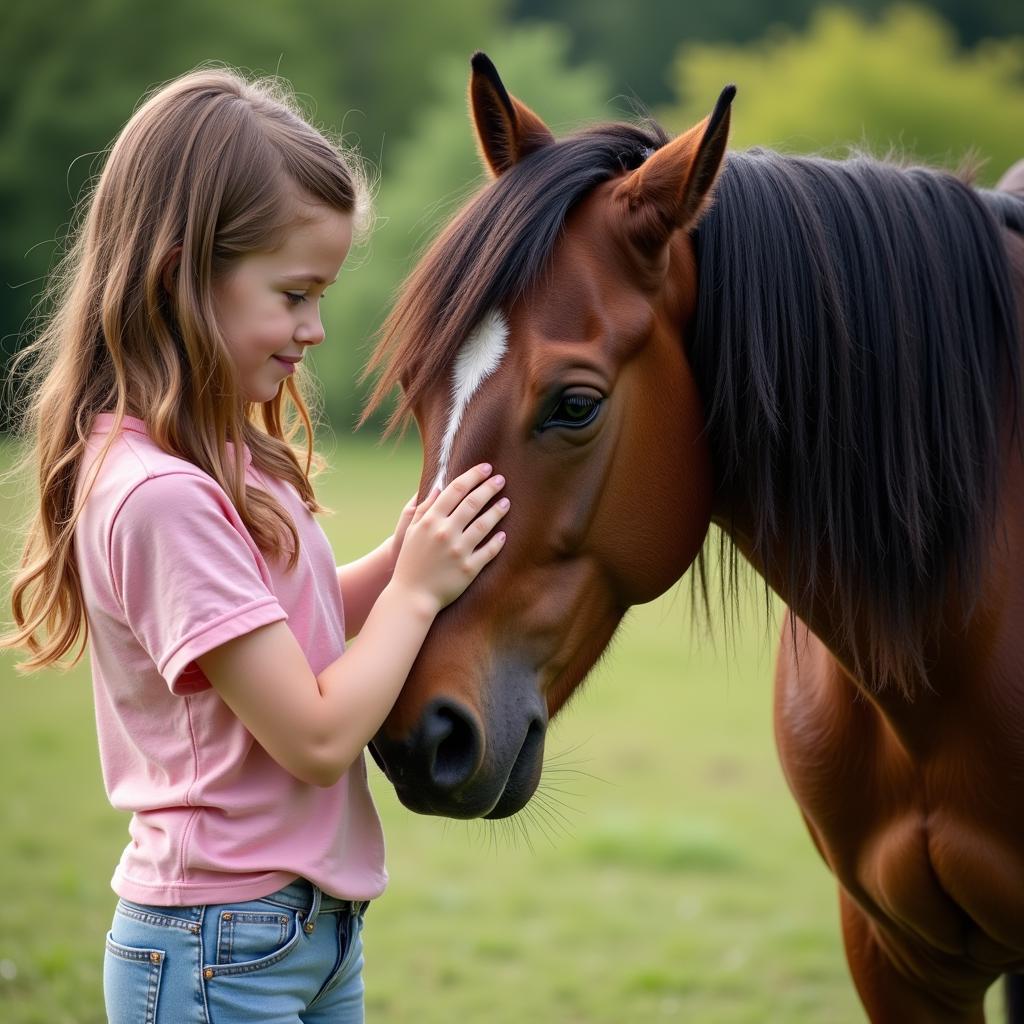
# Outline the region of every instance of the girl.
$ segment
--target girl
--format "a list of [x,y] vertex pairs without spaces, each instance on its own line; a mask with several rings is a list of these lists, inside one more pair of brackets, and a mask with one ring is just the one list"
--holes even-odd
[[[480,465],[403,512],[393,536],[359,562],[337,568],[314,514],[312,427],[300,386],[304,353],[325,339],[317,304],[346,257],[367,193],[356,165],[303,119],[290,96],[269,81],[246,81],[228,70],[199,70],[164,86],[135,113],[112,148],[77,237],[53,286],[55,309],[35,343],[27,417],[41,497],[11,594],[16,628],[1,643],[30,651],[23,668],[40,669],[89,641],[102,772],[112,805],[131,812],[130,840],[111,882],[119,898],[106,947],[103,988],[111,1022],[344,1022],[362,1020],[361,929],[366,903],[381,894],[386,880],[381,829],[367,787],[363,750],[389,712],[433,619],[500,552],[505,534],[493,531],[508,508],[501,477]],[[307,438],[302,462],[288,442],[302,426]],[[345,634],[360,633],[358,645],[343,655]]]

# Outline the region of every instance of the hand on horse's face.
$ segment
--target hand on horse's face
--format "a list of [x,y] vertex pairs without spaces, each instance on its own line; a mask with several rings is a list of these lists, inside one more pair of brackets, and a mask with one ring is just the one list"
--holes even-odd
[[480,465],[462,474],[442,491],[433,490],[416,508],[406,527],[392,578],[394,582],[425,599],[436,612],[454,601],[499,552],[506,536],[500,531],[483,543],[510,507],[507,498],[493,501],[504,485],[504,477],[492,475],[490,465]]

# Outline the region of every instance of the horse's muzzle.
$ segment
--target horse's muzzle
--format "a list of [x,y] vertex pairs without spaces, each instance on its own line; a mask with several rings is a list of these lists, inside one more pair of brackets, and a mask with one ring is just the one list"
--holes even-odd
[[401,802],[414,812],[460,818],[503,818],[521,809],[531,798],[540,779],[547,717],[543,701],[532,691],[533,696],[501,709],[486,723],[462,703],[449,697],[435,698],[424,709],[415,727],[404,737],[387,736],[386,728],[381,730],[371,744],[371,753],[391,782]]

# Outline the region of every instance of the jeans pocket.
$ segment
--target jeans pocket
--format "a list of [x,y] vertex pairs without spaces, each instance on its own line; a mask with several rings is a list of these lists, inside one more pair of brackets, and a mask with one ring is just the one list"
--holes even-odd
[[261,911],[226,908],[219,911],[217,923],[216,965],[234,965],[272,957],[285,946],[295,927],[295,914],[284,910],[276,911],[271,910]]
[[301,914],[291,909],[269,905],[261,900],[247,903],[212,906],[207,908],[206,933],[208,943],[207,960],[203,972],[207,982],[213,978],[261,971],[282,961],[295,949],[301,935]]
[[149,948],[137,948],[119,944],[108,932],[103,969],[103,982],[106,1010],[110,1024],[154,1024],[165,955],[164,950]]

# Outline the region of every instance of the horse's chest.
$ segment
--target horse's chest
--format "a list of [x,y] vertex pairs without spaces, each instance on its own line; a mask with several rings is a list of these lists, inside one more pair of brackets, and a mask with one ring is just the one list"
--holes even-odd
[[851,845],[839,859],[839,877],[847,889],[885,919],[907,927],[938,948],[951,953],[962,953],[963,937],[957,907],[944,891],[939,883],[930,854],[927,824],[918,814],[910,812],[884,825],[856,846]]
[[981,834],[973,822],[965,823],[941,812],[926,815],[913,808],[894,816],[857,841],[841,841],[833,846],[838,880],[871,915],[890,925],[894,934],[954,956],[965,956],[997,970],[1010,960],[1024,959],[1024,865],[1019,855],[993,836]]

